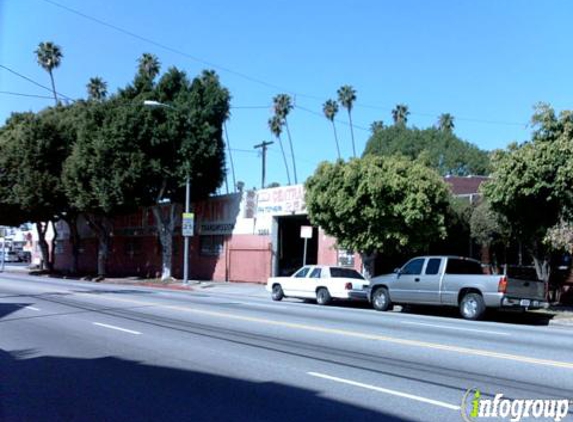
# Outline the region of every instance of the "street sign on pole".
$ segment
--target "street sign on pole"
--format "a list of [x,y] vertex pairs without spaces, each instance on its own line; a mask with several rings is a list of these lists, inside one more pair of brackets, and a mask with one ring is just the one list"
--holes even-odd
[[194,233],[194,213],[189,213],[187,212],[182,214],[182,235],[185,237],[192,237]]
[[312,238],[312,234],[313,228],[312,226],[301,226],[300,233],[300,237],[304,239],[303,263],[303,267],[304,266],[306,265],[307,251],[307,242],[309,238]]

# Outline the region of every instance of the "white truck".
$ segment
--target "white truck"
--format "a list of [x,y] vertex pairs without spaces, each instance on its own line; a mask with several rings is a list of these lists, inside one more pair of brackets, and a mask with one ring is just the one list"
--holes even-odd
[[480,319],[488,308],[504,308],[535,309],[546,307],[547,285],[543,281],[513,279],[503,275],[485,275],[481,263],[472,259],[454,256],[423,256],[414,258],[391,274],[374,277],[367,288],[367,297],[375,309],[381,311],[390,310],[394,304],[407,305],[433,305],[458,307],[462,316],[467,319],[474,320]]

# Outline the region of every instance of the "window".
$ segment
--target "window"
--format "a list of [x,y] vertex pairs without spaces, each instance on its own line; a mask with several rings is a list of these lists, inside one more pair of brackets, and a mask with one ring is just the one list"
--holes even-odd
[[426,267],[425,274],[428,275],[436,275],[438,274],[441,262],[441,259],[431,258],[433,259],[429,259]]
[[417,275],[421,274],[422,268],[424,263],[424,259],[420,259],[415,259],[407,263],[402,269],[400,273],[400,274],[405,275]]
[[310,267],[304,267],[294,274],[294,277],[299,278],[305,278],[308,273],[310,269]]
[[218,256],[222,253],[223,249],[223,235],[205,235],[200,237],[200,254],[203,256]]
[[471,274],[475,275],[480,274],[484,274],[480,263],[476,261],[463,259],[448,259],[446,271],[447,274]]
[[320,278],[321,276],[321,268],[314,268],[310,275],[310,278]]
[[332,278],[346,278],[359,279],[364,280],[364,277],[359,273],[356,270],[347,268],[331,267],[330,269],[330,273]]

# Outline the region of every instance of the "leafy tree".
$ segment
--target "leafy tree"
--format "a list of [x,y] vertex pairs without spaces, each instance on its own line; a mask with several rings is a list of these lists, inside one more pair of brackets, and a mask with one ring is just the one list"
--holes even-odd
[[398,104],[392,111],[392,117],[395,125],[400,126],[404,126],[407,124],[408,116],[410,113],[408,109],[408,106],[403,104]]
[[269,128],[272,134],[276,137],[279,142],[279,144],[283,158],[284,163],[287,176],[287,180],[289,185],[291,184],[289,171],[288,164],[281,137],[282,129],[282,121],[280,117],[275,115],[268,120]]
[[408,160],[402,157],[384,157],[368,156],[361,159],[353,159],[346,163],[341,161],[334,163],[322,162],[306,183],[306,202],[310,220],[314,224],[322,227],[326,233],[336,238],[340,246],[361,252],[364,260],[366,273],[370,273],[370,265],[378,252],[389,253],[400,251],[417,251],[426,250],[429,243],[437,238],[442,238],[446,235],[445,216],[449,206],[450,193],[448,187],[437,173],[420,163]]
[[383,129],[384,129],[384,125],[383,121],[373,121],[370,127],[371,134],[373,135],[377,133],[379,131]]
[[336,115],[338,112],[338,104],[335,100],[329,99],[323,105],[323,112],[325,116],[332,124],[338,157],[338,160],[342,158],[341,156],[336,128],[334,120]]
[[41,42],[35,51],[37,62],[43,69],[47,71],[50,77],[53,94],[56,106],[58,103],[58,99],[53,74],[53,70],[60,66],[63,54],[60,46],[57,45],[50,41],[46,42]]
[[53,269],[54,262],[53,247],[51,255],[46,238],[48,224],[52,224],[55,235],[58,235],[54,223],[66,202],[61,182],[61,168],[69,149],[65,137],[61,136],[59,121],[63,109],[58,107],[54,109],[48,109],[38,114],[28,113],[15,113],[10,117],[0,133],[0,169],[2,169],[0,195],[7,204],[22,211],[25,216],[35,223],[39,237],[39,243],[44,263],[49,270]]
[[89,83],[86,85],[88,94],[88,100],[101,101],[105,99],[107,95],[107,84],[102,78],[98,77],[90,78]]
[[293,171],[295,184],[298,184],[296,166],[296,162],[293,147],[292,139],[290,134],[290,130],[288,124],[288,115],[293,108],[291,97],[287,94],[280,94],[275,96],[273,100],[275,115],[281,120],[284,125],[286,129],[290,147],[293,167]]
[[561,220],[570,221],[573,213],[573,180],[571,176],[573,168],[573,112],[562,112],[558,118],[552,109],[545,105],[539,105],[532,119],[535,126],[532,140],[519,145],[511,144],[506,151],[498,151],[493,158],[494,171],[492,181],[484,185],[484,194],[489,201],[492,209],[505,217],[513,236],[519,239],[532,256],[539,280],[548,281],[551,273],[550,259],[551,249],[544,240],[548,235],[548,231],[559,224]]
[[454,122],[454,118],[451,114],[447,113],[444,113],[439,116],[438,121],[438,128],[439,130],[451,133],[454,130],[455,126]]
[[339,103],[345,108],[347,109],[349,119],[351,134],[353,153],[353,157],[357,157],[356,152],[351,111],[354,103],[356,100],[356,91],[353,87],[348,85],[344,85],[337,91]]
[[423,156],[428,165],[443,175],[487,175],[490,171],[490,161],[488,153],[467,142],[463,141],[452,133],[441,131],[435,128],[422,129],[408,128],[402,125],[393,125],[377,130],[368,140],[365,150],[364,155],[370,154],[383,156],[400,154],[413,159],[419,159]]
[[148,53],[144,53],[138,60],[138,75],[146,78],[152,81],[156,78],[160,71],[160,63],[158,59],[155,55]]

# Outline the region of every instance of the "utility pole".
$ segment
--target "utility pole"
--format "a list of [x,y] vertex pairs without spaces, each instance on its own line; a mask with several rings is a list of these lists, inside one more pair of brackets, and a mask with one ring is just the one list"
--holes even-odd
[[274,142],[263,141],[262,143],[254,146],[255,149],[261,148],[262,150],[262,184],[261,189],[264,189],[265,187],[266,164],[266,156],[267,150],[269,145],[273,144]]

